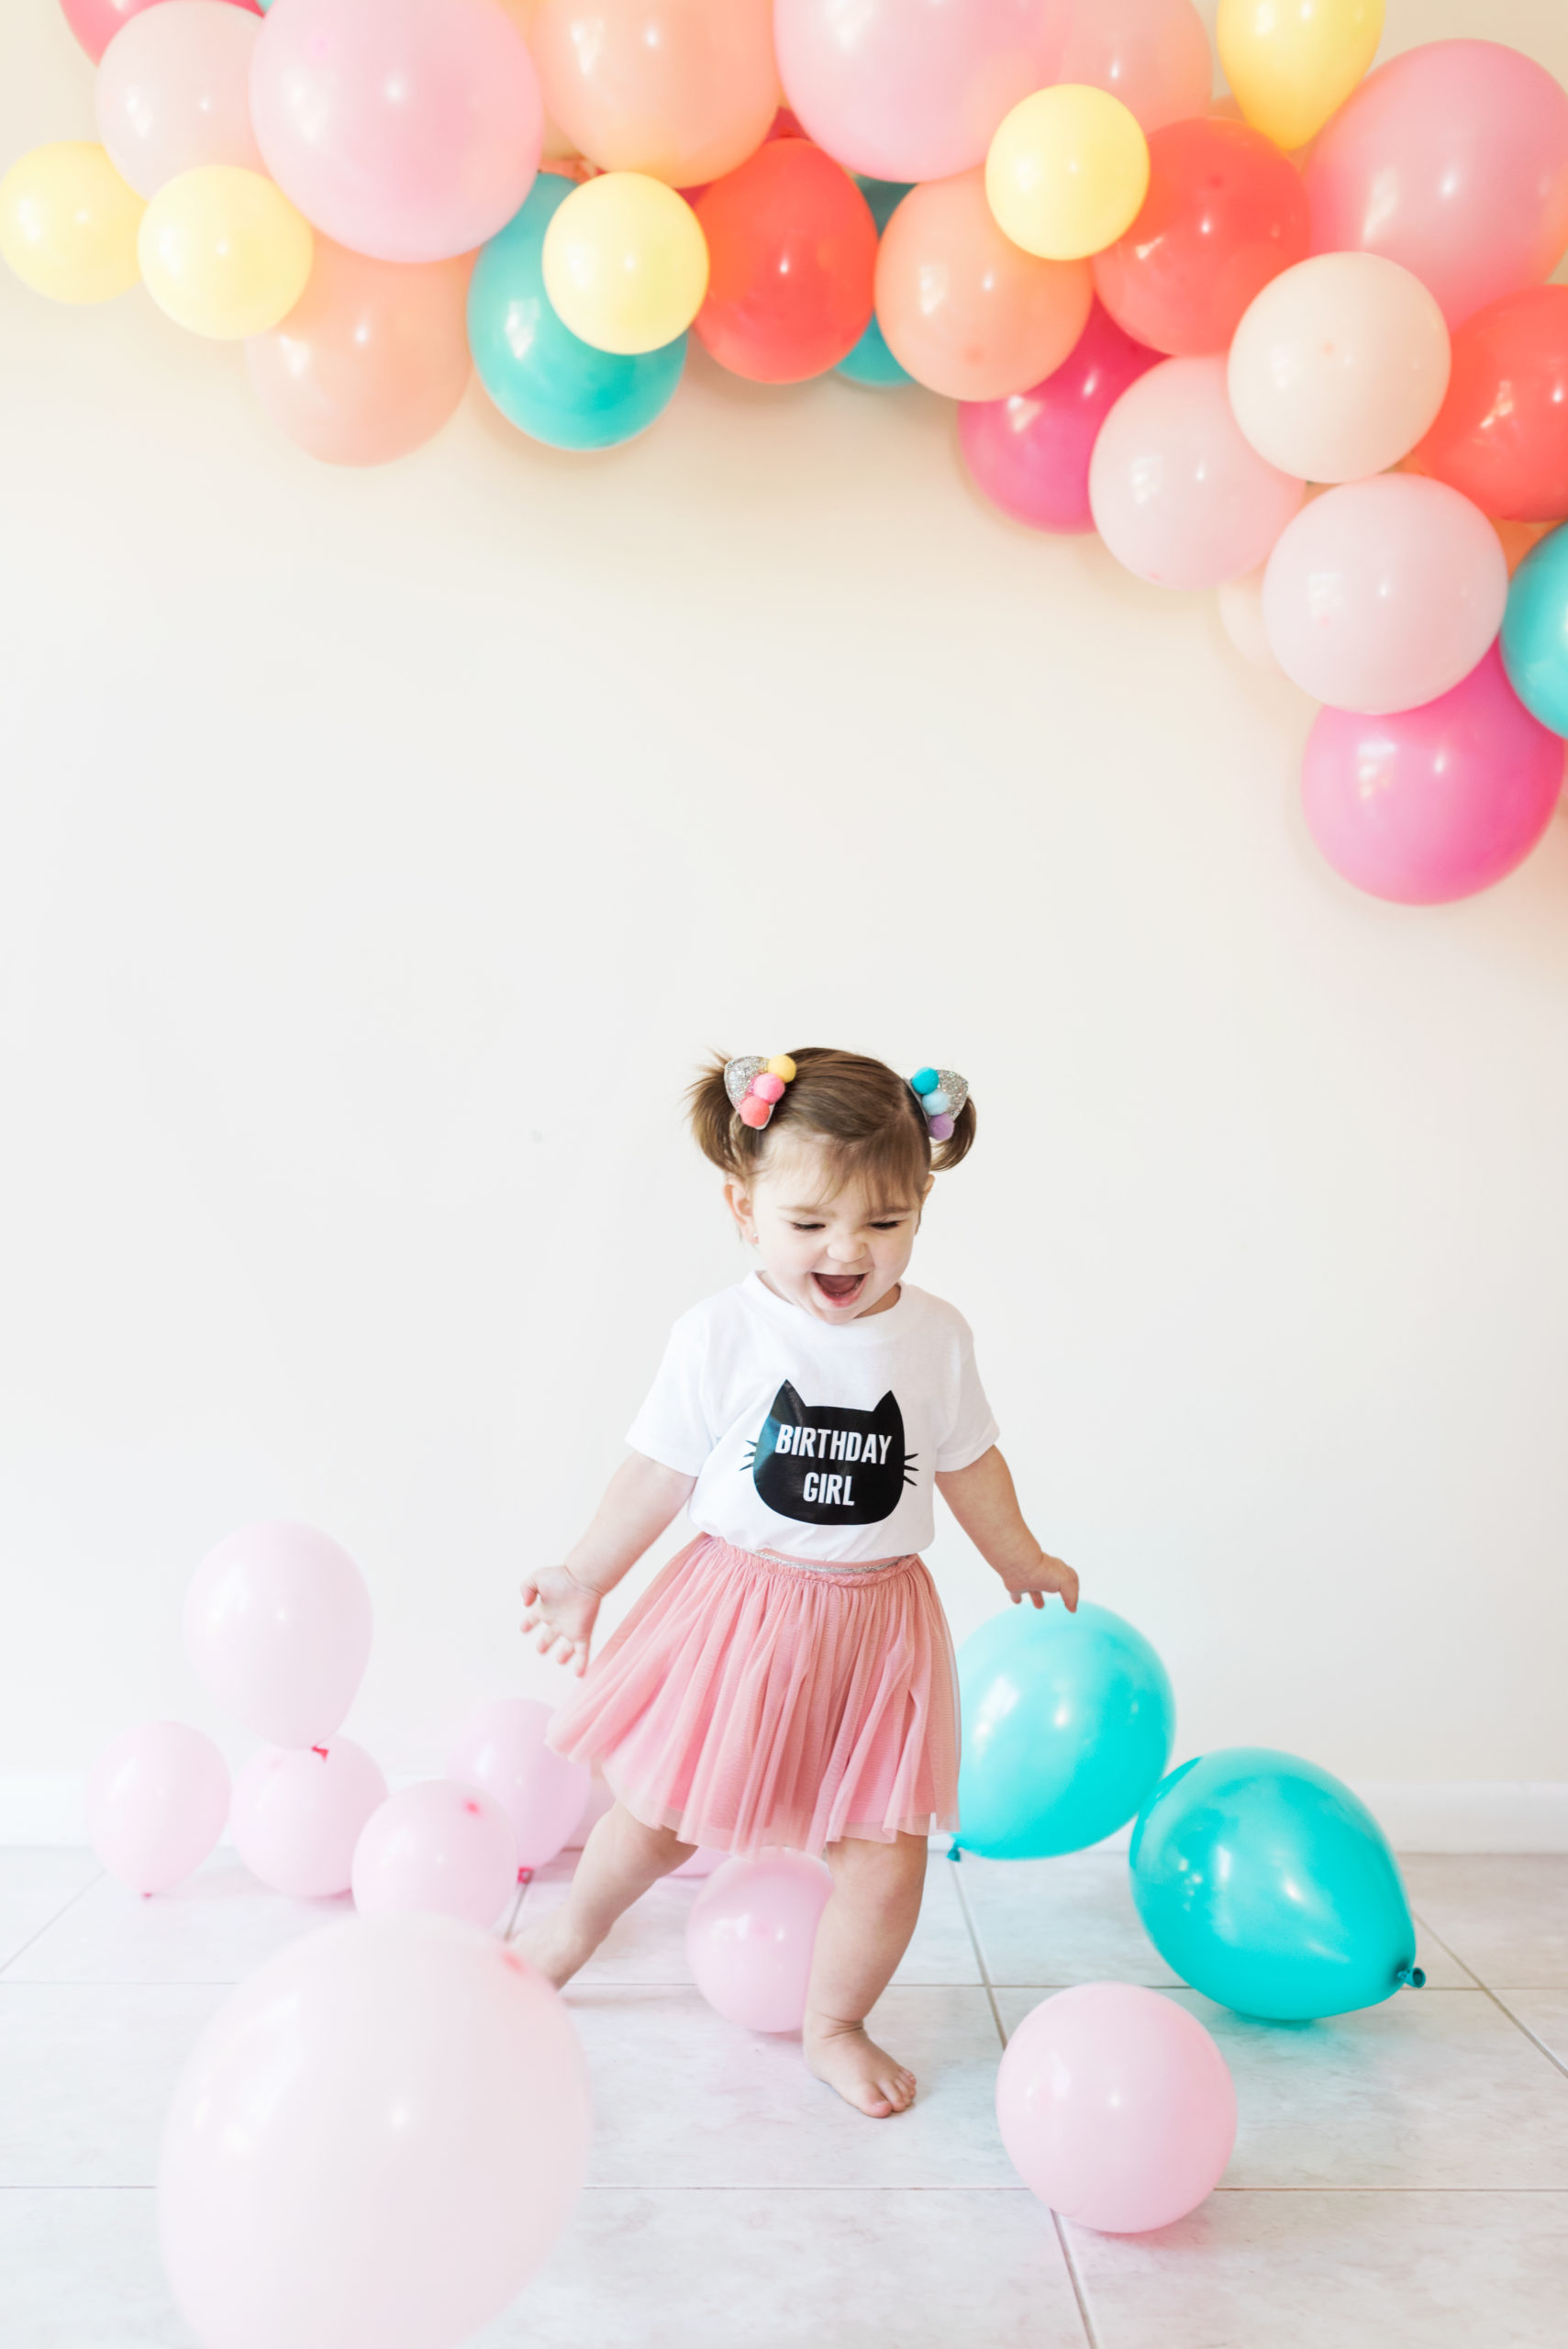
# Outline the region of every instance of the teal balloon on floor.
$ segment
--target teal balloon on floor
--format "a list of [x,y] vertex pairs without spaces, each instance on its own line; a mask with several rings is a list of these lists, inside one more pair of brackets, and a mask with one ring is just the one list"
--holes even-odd
[[1568,737],[1568,527],[1560,527],[1538,542],[1517,570],[1510,586],[1501,636],[1502,655],[1508,679],[1522,703],[1540,722],[1558,733]]
[[1129,1622],[1107,1609],[1084,1602],[1071,1616],[1054,1600],[1039,1611],[1027,1601],[990,1619],[964,1642],[958,1653],[962,1741],[956,1847],[995,1858],[1039,1858],[1077,1851],[1096,1842],[1133,1818],[1167,1766],[1174,1728],[1174,1698],[1167,1673],[1151,1644]]
[[1415,1930],[1397,1865],[1376,1820],[1347,1786],[1312,1763],[1268,1748],[1224,1749],[1186,1763],[1161,1781],[1140,1815],[1130,1847],[1132,1889],[1140,1918],[1163,1959],[1193,1988],[1248,2016],[1298,2022],[1378,2004],[1406,1982],[1419,1987]]

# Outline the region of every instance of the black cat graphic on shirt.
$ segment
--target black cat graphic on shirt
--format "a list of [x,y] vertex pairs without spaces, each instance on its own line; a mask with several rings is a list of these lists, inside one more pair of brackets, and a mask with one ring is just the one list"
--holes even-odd
[[759,1496],[771,1510],[789,1519],[816,1525],[862,1525],[885,1520],[895,1509],[915,1458],[904,1453],[905,1431],[900,1407],[890,1389],[871,1411],[806,1404],[788,1381],[780,1386],[748,1463]]

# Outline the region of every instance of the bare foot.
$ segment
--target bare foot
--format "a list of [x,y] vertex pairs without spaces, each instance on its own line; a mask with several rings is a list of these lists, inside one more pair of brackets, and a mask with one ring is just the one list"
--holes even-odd
[[916,2076],[870,2038],[863,2025],[813,2027],[808,2023],[804,2034],[804,2051],[808,2068],[862,2112],[878,2119],[907,2110],[916,2098]]
[[525,1926],[509,1944],[533,1967],[560,1989],[581,1967],[596,1945],[573,1931],[566,1903]]

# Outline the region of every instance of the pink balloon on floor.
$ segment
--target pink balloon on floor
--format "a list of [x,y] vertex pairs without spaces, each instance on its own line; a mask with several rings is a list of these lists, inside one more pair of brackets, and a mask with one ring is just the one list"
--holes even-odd
[[1024,2184],[1065,2219],[1103,2232],[1139,2233],[1168,2225],[1196,2207],[1216,2186],[1229,2160],[1238,2126],[1235,2093],[1226,2063],[1210,2034],[1188,2010],[1151,1989],[1127,1984],[1090,1984],[1059,1992],[1033,2008],[1010,2038],[997,2075],[996,2110],[1004,2144]]
[[476,1789],[437,1778],[400,1789],[372,1813],[361,1832],[353,1853],[351,1883],[356,1907],[363,1913],[434,1913],[453,1917],[483,1928],[495,1925],[517,1889],[512,1823],[497,1803]]
[[250,1525],[221,1542],[198,1565],[187,1593],[183,1620],[191,1662],[211,1694],[257,1736],[279,1746],[306,1747],[326,1742],[339,1729],[353,1700],[368,1661],[373,1628],[370,1596],[360,1568],[344,1549],[314,1528],[286,1520]]
[[1426,905],[1464,898],[1493,885],[1518,865],[1542,837],[1558,803],[1563,779],[1564,742],[1526,711],[1508,684],[1497,645],[1460,685],[1421,707],[1376,718],[1323,708],[1312,727],[1304,759],[1302,784],[1307,825],[1322,854],[1341,876],[1373,896],[1400,903]]
[[779,1851],[754,1858],[730,1857],[717,1868],[692,1906],[687,1927],[687,1952],[697,1987],[723,2017],[757,2032],[782,2032],[798,2031],[803,2021],[817,1929],[833,1885],[825,1862],[798,1853]]
[[489,1794],[510,1817],[517,1838],[517,1865],[537,1870],[561,1853],[583,1815],[592,1781],[588,1768],[554,1753],[543,1742],[552,1711],[534,1698],[506,1698],[492,1704],[462,1724],[454,1734],[447,1753],[447,1776]]
[[368,1820],[387,1799],[386,1780],[373,1759],[351,1740],[338,1738],[324,1749],[263,1749],[242,1769],[235,1782],[231,1817],[234,1842],[242,1861],[264,1885],[296,1898],[323,1898],[350,1890],[356,1845]]
[[[62,12],[77,41],[95,65],[100,61],[112,40],[128,23],[155,6],[168,5],[168,0],[61,0]],[[257,17],[262,13],[258,0],[218,0],[218,5],[232,5],[242,12]]]
[[1056,80],[1105,89],[1127,106],[1146,134],[1169,123],[1203,116],[1208,108],[1213,70],[1207,33],[1191,0],[1080,0]]
[[96,78],[95,102],[99,137],[115,168],[136,192],[148,198],[181,172],[214,164],[228,164],[259,173],[264,169],[250,121],[248,81],[261,19],[223,0],[162,0],[129,21],[109,44]]
[[1003,512],[1032,528],[1059,534],[1086,533],[1095,528],[1088,495],[1090,457],[1103,421],[1125,388],[1160,362],[1161,355],[1129,338],[1096,300],[1078,343],[1057,369],[1030,389],[992,401],[960,404],[960,444],[964,462],[978,489]]
[[707,1847],[698,1847],[687,1860],[672,1872],[673,1877],[683,1879],[700,1879],[711,1876],[729,1856],[727,1852]]
[[166,1891],[197,1868],[216,1845],[228,1813],[230,1787],[227,1765],[215,1742],[198,1730],[172,1720],[142,1723],[118,1736],[97,1756],[89,1777],[86,1802],[87,1830],[92,1848],[106,1869],[130,1890],[149,1895]]

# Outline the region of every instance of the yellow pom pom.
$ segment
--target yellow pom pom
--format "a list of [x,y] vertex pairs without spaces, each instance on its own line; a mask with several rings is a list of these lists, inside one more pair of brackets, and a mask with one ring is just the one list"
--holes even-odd
[[64,141],[37,149],[20,158],[0,183],[0,254],[21,279],[35,291],[64,303],[85,304],[114,298],[138,282],[137,234],[145,206],[114,169],[103,146],[85,141]]
[[690,206],[673,189],[640,173],[606,173],[576,187],[556,211],[546,231],[540,256],[546,293],[559,317],[571,332],[594,348],[627,356],[645,353],[671,343],[690,326],[706,297],[709,256],[703,232]]
[[992,140],[985,167],[985,195],[995,220],[1010,241],[1037,257],[1061,262],[1086,258],[1116,241],[1130,226],[1143,201],[1151,173],[1147,140],[1132,112],[1111,94],[1087,85],[1060,84],[1034,93],[1007,114]]
[[797,1073],[795,1062],[787,1055],[777,1055],[769,1060],[766,1064],[767,1072],[779,1078],[786,1085],[794,1081]]
[[215,340],[237,340],[267,331],[289,314],[304,291],[314,259],[313,230],[270,179],[236,165],[197,167],[169,180],[151,200],[142,218],[139,240],[143,278],[154,301],[183,328]]

